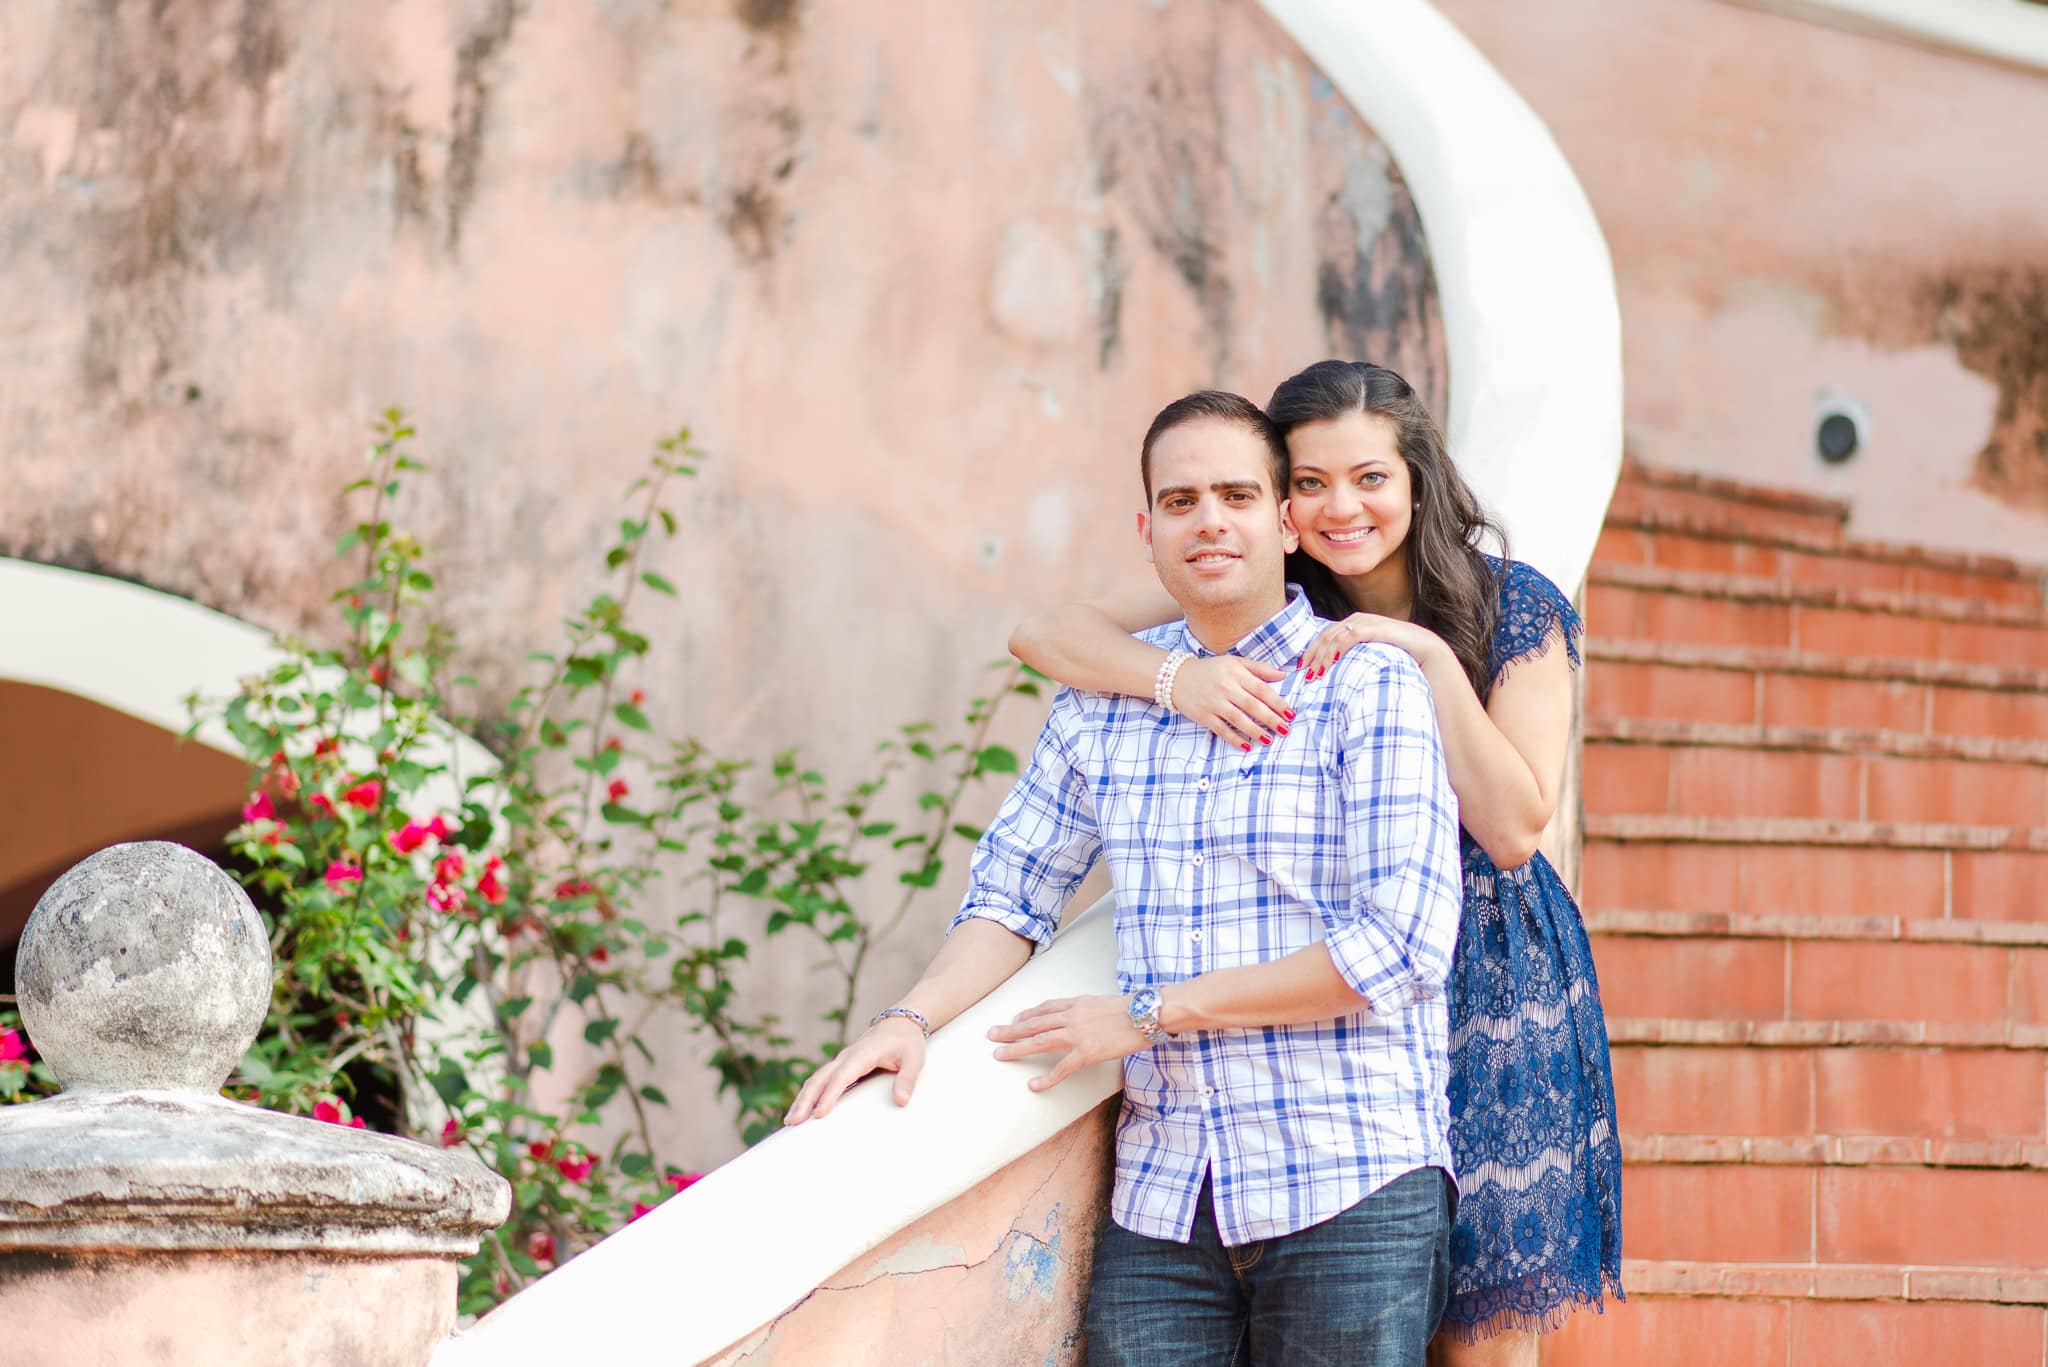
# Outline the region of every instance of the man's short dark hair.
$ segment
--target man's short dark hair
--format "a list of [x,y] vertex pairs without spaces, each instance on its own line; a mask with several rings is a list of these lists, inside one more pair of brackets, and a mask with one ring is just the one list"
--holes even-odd
[[1174,401],[1161,410],[1149,426],[1141,447],[1141,476],[1149,506],[1152,497],[1151,458],[1155,442],[1168,431],[1192,421],[1207,419],[1221,420],[1244,427],[1262,440],[1269,453],[1271,484],[1276,499],[1281,497],[1287,457],[1284,435],[1258,406],[1243,396],[1225,391],[1204,390],[1192,393]]

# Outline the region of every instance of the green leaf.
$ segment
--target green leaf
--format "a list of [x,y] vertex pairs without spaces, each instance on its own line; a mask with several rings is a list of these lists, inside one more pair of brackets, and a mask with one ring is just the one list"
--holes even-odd
[[457,1106],[469,1085],[465,1073],[454,1060],[444,1058],[429,1080],[435,1091],[446,1104],[452,1107]]
[[954,832],[970,842],[978,842],[984,833],[983,828],[964,823],[955,823],[952,828]]
[[528,1046],[528,1057],[533,1067],[543,1069],[552,1068],[553,1056],[552,1046],[545,1042],[534,1042]]
[[975,757],[976,772],[980,774],[1016,774],[1019,770],[1018,758],[1012,750],[999,745],[990,745],[978,751]]
[[673,584],[664,577],[649,570],[641,575],[642,581],[652,590],[671,596],[677,596],[677,591]]
[[525,1012],[532,1004],[533,998],[528,994],[506,1000],[500,1007],[500,1017],[508,1020],[516,1018]]
[[586,1001],[596,989],[598,984],[595,978],[588,974],[578,974],[572,981],[567,990],[567,994],[570,1000],[579,1005]]
[[614,714],[621,724],[636,730],[645,731],[650,729],[650,723],[644,712],[637,706],[631,703],[621,703],[614,707]]
[[635,1152],[623,1155],[618,1162],[619,1170],[628,1177],[640,1177],[652,1169],[652,1162],[648,1155]]
[[586,1024],[583,1033],[586,1042],[594,1045],[604,1043],[614,1035],[621,1024],[616,1018],[606,1017],[591,1021]]
[[639,1087],[639,1092],[642,1098],[654,1104],[665,1106],[670,1105],[669,1098],[658,1088],[650,1084]]

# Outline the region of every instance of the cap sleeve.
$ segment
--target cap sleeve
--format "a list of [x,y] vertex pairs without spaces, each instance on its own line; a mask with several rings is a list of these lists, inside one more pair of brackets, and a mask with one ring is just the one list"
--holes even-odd
[[1509,560],[1503,566],[1499,618],[1493,638],[1489,663],[1492,683],[1497,684],[1518,661],[1543,655],[1560,636],[1563,640],[1573,668],[1581,664],[1579,644],[1584,624],[1568,598],[1543,573],[1524,563]]

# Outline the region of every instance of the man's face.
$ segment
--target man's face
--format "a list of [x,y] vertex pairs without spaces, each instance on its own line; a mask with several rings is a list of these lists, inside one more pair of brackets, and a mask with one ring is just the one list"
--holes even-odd
[[1160,434],[1151,451],[1152,491],[1150,508],[1139,516],[1139,535],[1165,589],[1191,617],[1236,607],[1280,590],[1285,553],[1297,543],[1274,490],[1271,457],[1261,437],[1242,425],[1222,419],[1197,418]]

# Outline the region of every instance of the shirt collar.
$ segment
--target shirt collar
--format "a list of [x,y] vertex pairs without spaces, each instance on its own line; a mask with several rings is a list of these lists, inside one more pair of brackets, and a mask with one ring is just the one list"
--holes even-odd
[[[1237,641],[1228,653],[1277,667],[1291,667],[1313,640],[1323,624],[1316,616],[1300,586],[1290,583],[1286,586],[1288,601],[1283,608]],[[1215,654],[1196,638],[1184,619],[1180,624],[1178,648],[1198,657]]]

